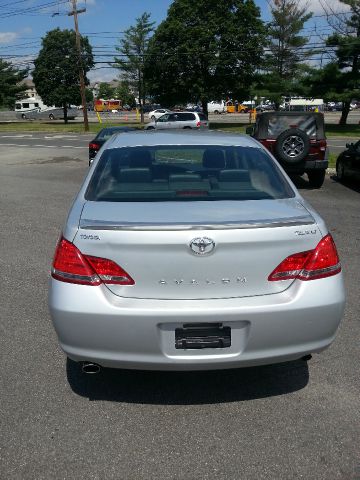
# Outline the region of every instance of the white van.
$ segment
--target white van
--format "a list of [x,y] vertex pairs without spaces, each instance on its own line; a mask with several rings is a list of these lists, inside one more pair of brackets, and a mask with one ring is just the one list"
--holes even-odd
[[219,114],[224,113],[227,111],[226,106],[224,101],[219,102],[213,101],[212,101],[207,104],[208,112],[208,113],[212,113]]
[[41,98],[37,98],[33,97],[35,98],[28,98],[16,101],[15,106],[15,112],[21,114],[21,118],[26,118],[26,113],[33,112],[38,112],[48,107],[45,106],[42,101]]
[[[15,106],[15,112],[19,118],[19,116],[24,119],[48,119],[52,120],[57,119],[64,119],[63,108],[59,107],[49,106],[45,105],[40,97],[35,98],[28,98],[16,101]],[[77,110],[74,106],[68,109],[68,114],[67,116],[68,120],[73,120],[78,114]]]

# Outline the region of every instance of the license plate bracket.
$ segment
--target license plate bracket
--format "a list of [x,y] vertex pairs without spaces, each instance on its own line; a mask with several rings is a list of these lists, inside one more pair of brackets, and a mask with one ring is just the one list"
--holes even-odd
[[193,349],[198,349],[215,348],[219,349],[228,348],[231,346],[231,328],[223,325],[220,323],[206,323],[202,324],[184,324],[182,328],[175,328],[175,348],[184,350]]

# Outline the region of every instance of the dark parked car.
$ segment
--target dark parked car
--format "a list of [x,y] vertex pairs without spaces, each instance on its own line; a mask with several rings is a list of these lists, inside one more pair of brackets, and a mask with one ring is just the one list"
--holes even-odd
[[322,113],[308,112],[265,112],[257,115],[255,127],[251,127],[247,129],[247,133],[249,133],[270,151],[289,175],[302,175],[306,173],[308,177],[310,185],[314,188],[320,188],[324,181],[326,169],[328,166],[328,156],[327,143],[324,128],[324,118]]
[[94,139],[89,142],[89,165],[91,164],[93,159],[102,146],[113,134],[121,132],[128,132],[135,129],[130,127],[106,127],[99,132]]
[[346,150],[340,154],[337,160],[336,164],[336,168],[337,176],[339,181],[344,181],[352,179],[356,179],[360,180],[360,141],[355,143],[346,144]]

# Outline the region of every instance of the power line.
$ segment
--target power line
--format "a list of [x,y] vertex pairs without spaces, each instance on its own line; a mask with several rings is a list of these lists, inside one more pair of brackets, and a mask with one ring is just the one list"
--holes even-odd
[[47,8],[58,6],[61,4],[67,4],[69,0],[56,0],[58,1],[54,1],[39,5],[26,8],[22,9],[14,10],[1,14],[0,19],[5,19],[13,16],[24,15],[32,13],[38,12]]

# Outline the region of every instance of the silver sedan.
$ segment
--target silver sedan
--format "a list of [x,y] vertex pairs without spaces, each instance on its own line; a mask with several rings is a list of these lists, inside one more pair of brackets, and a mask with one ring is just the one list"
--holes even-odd
[[61,347],[68,357],[84,364],[85,371],[96,372],[100,366],[137,369],[192,370],[242,367],[293,360],[326,349],[334,339],[344,310],[344,288],[340,262],[334,242],[323,220],[301,196],[271,154],[251,137],[205,132],[131,132],[112,137],[97,155],[71,209],[54,255],[49,296],[50,311]]

